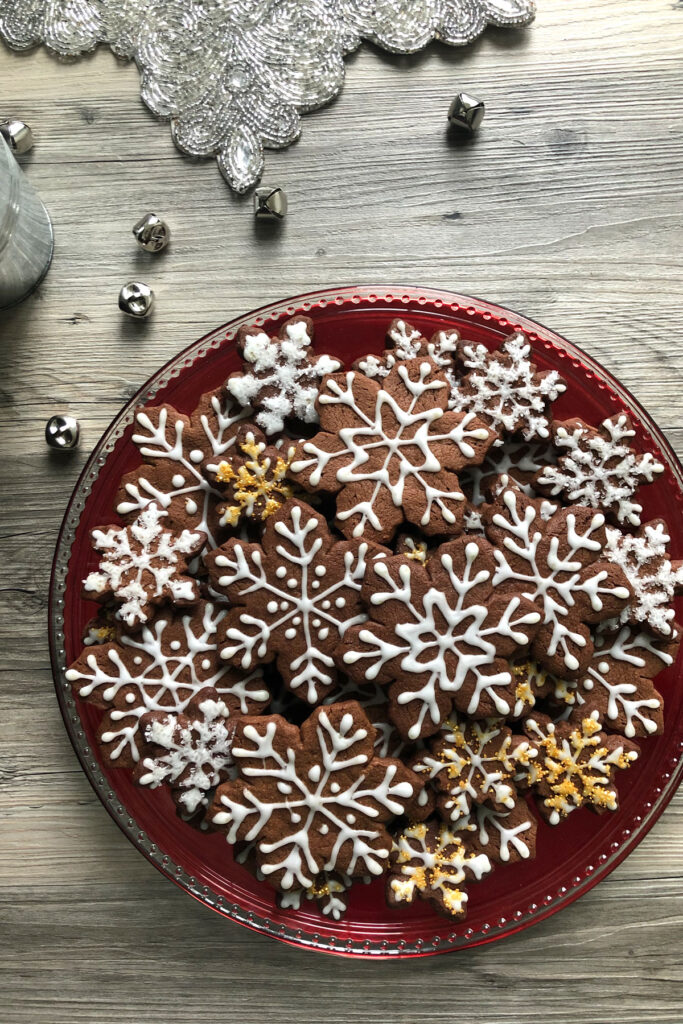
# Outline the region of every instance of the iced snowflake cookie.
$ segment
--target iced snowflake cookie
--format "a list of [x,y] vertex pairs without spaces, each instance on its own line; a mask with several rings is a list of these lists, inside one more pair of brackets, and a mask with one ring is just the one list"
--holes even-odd
[[337,495],[337,526],[347,537],[365,537],[381,543],[389,540],[404,520],[419,527],[426,535],[460,533],[466,505],[456,472],[468,464],[482,461],[495,436],[473,413],[447,412],[448,382],[432,360],[420,358],[398,363],[380,383],[354,371],[326,377],[318,401],[321,431],[308,441],[299,444],[289,475],[307,490]]
[[629,740],[602,732],[599,711],[587,708],[579,711],[569,720],[554,723],[547,716],[535,713],[525,723],[525,731],[540,753],[529,765],[528,775],[541,815],[552,825],[558,824],[573,811],[584,806],[596,811],[616,810],[618,802],[617,792],[613,785],[614,771],[628,767],[638,758],[638,746]]
[[251,429],[240,436],[232,452],[220,461],[207,464],[205,471],[213,489],[222,495],[216,509],[222,527],[235,527],[243,520],[264,521],[292,496],[292,486],[287,481],[287,473],[294,451],[293,446],[285,446],[279,449],[271,445],[267,445],[261,432]]
[[486,803],[474,804],[468,815],[458,821],[453,827],[456,832],[464,832],[469,847],[475,852],[484,853],[495,863],[507,864],[534,858],[536,853],[537,823],[524,798],[518,795],[511,808],[497,809]]
[[541,613],[528,598],[496,593],[493,583],[496,564],[493,548],[484,538],[462,537],[439,546],[425,566],[402,555],[370,562],[361,593],[370,618],[368,622],[351,628],[345,640],[344,664],[351,677],[389,684],[390,716],[402,735],[412,741],[436,733],[454,707],[477,718],[509,714],[514,706],[514,680],[506,659],[528,648],[541,623]]
[[487,537],[496,545],[495,556],[496,568],[493,581],[497,594],[522,595],[536,604],[543,617],[543,622],[535,637],[532,649],[534,660],[559,677],[574,678],[588,666],[593,650],[589,626],[621,614],[631,597],[632,591],[622,570],[607,559],[605,551],[606,535],[604,514],[579,505],[549,510],[542,501],[528,498],[516,488],[508,486],[494,503],[484,507],[483,518]]
[[487,802],[496,810],[511,810],[515,805],[518,796],[512,777],[536,756],[537,751],[525,736],[514,736],[502,719],[490,719],[469,723],[454,716],[444,723],[439,733],[429,744],[428,749],[411,760],[410,768],[427,781],[427,787],[418,797],[409,812],[413,818],[424,820],[435,808],[444,821],[455,823],[468,816],[474,805]]
[[381,356],[369,354],[358,359],[352,364],[352,370],[362,373],[369,377],[381,379],[387,377],[392,368],[399,362],[425,356],[429,358],[441,369],[453,369],[453,363],[459,340],[459,333],[454,330],[441,330],[434,333],[428,342],[414,326],[401,319],[395,319],[390,323],[387,333],[385,350]]
[[623,570],[633,590],[633,596],[627,607],[621,610],[620,620],[649,628],[654,633],[663,637],[673,636],[673,621],[676,613],[671,605],[675,595],[683,591],[683,560],[672,561],[668,549],[670,538],[667,527],[663,520],[655,520],[643,525],[635,535],[623,534],[618,529],[608,528],[604,555]]
[[240,328],[237,339],[237,346],[244,362],[243,372],[231,376],[227,382],[227,390],[242,406],[251,406],[256,410],[255,423],[269,436],[283,431],[286,420],[298,420],[307,424],[318,423],[318,415],[315,404],[321,382],[325,375],[336,372],[342,365],[340,361],[325,354],[318,355],[312,350],[313,324],[309,318],[298,316],[284,322],[277,337],[271,338],[258,327]]
[[144,740],[133,776],[137,783],[154,789],[162,785],[170,785],[172,795],[179,808],[188,816],[194,815],[199,809],[208,805],[208,793],[221,782],[226,780],[233,762],[231,752],[235,721],[230,708],[214,689],[205,689],[189,702],[184,712],[147,712],[140,719],[139,730]]
[[580,708],[586,704],[598,711],[609,729],[630,738],[649,736],[663,731],[663,700],[653,681],[658,674],[674,663],[680,642],[680,628],[676,627],[671,636],[665,639],[651,635],[643,628],[608,622],[594,634],[595,648],[592,659],[584,673],[575,681],[556,680],[553,695],[558,703]]
[[486,457],[480,466],[468,467],[461,476],[463,488],[474,506],[478,506],[488,500],[488,490],[497,478],[504,475],[525,494],[530,497],[537,496],[532,484],[538,471],[549,464],[553,456],[552,446],[547,442],[533,443],[506,440],[497,442],[490,448]]
[[322,871],[337,871],[353,877],[382,874],[388,862],[392,841],[384,825],[400,814],[422,786],[420,780],[399,761],[375,756],[373,728],[357,702],[346,702],[316,709],[299,729],[277,715],[243,719],[238,723],[232,749],[239,777],[218,787],[208,814],[213,826],[226,833],[229,842],[254,841],[257,864],[269,884],[284,891],[311,887]]
[[185,574],[189,560],[204,547],[206,536],[203,532],[185,530],[176,535],[162,524],[167,514],[154,502],[146,506],[133,523],[126,527],[112,526],[91,531],[92,545],[101,556],[97,570],[90,573],[83,582],[84,597],[101,601],[113,600],[117,605],[117,616],[130,628],[136,627],[148,620],[155,606],[167,603],[184,606],[196,603],[200,595],[198,581]]
[[480,881],[493,867],[486,855],[468,850],[461,838],[442,822],[414,823],[403,830],[395,840],[387,880],[386,895],[389,906],[412,903],[419,899],[429,900],[438,911],[456,919],[466,917],[468,895],[464,884],[468,881]]
[[169,405],[138,408],[135,415],[136,432],[131,437],[144,459],[144,464],[123,477],[116,500],[116,511],[130,524],[151,501],[167,512],[166,525],[175,531],[200,530],[206,534],[208,547],[215,547],[217,528],[216,502],[221,498],[221,493],[213,489],[202,471],[203,464],[208,460],[220,460],[231,450],[251,410],[242,408],[221,390],[203,394],[192,416],[182,415]]
[[520,658],[511,662],[510,670],[513,677],[515,702],[512,711],[508,717],[514,719],[518,719],[526,715],[541,700],[553,694],[560,681],[535,661],[528,658]]
[[534,484],[542,492],[552,497],[561,496],[566,500],[601,509],[611,520],[631,526],[639,525],[642,506],[632,499],[642,483],[649,483],[665,469],[650,453],[640,454],[630,447],[629,440],[636,435],[630,419],[626,414],[620,414],[603,421],[598,429],[578,418],[554,424],[552,441],[561,454],[556,465],[546,466],[535,475]]
[[205,557],[214,591],[226,596],[232,606],[222,627],[222,658],[248,671],[275,658],[285,685],[296,695],[311,704],[319,702],[335,683],[343,651],[343,640],[349,627],[365,619],[360,600],[360,590],[368,560],[380,552],[365,541],[341,541],[332,536],[323,516],[304,503],[292,499],[267,518],[261,544],[248,544],[234,538]]
[[161,612],[134,635],[122,635],[118,641],[85,648],[65,674],[76,695],[107,711],[100,729],[100,739],[107,764],[131,767],[140,760],[140,720],[147,712],[183,713],[197,696],[207,689],[214,689],[232,715],[259,713],[270,700],[270,693],[264,685],[260,670],[249,674],[230,668],[218,655],[217,633],[227,612],[209,602],[202,602],[185,612]]
[[465,374],[461,380],[451,379],[451,392],[449,408],[475,414],[493,427],[501,438],[506,435],[520,435],[526,442],[548,440],[551,432],[550,404],[566,390],[566,384],[556,370],[540,371],[531,360],[531,346],[524,334],[518,332],[507,338],[496,351],[491,352],[482,344],[462,343],[458,351],[458,360]]

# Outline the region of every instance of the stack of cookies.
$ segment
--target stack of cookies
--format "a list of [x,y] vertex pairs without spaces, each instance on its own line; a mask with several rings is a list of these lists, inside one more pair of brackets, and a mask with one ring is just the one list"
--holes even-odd
[[683,584],[683,564],[670,560],[665,522],[643,522],[637,491],[665,469],[651,456],[632,449],[634,432],[626,414],[594,426],[580,420],[552,421],[552,404],[567,388],[557,371],[538,371],[526,336],[515,332],[495,352],[442,330],[428,340],[402,319],[390,324],[385,351],[358,359],[350,369],[312,348],[312,321],[296,316],[273,339],[257,327],[242,330],[237,341],[244,367],[186,417],[167,405],[138,409],[134,439],[144,462],[121,481],[116,507],[120,522],[92,532],[99,565],[84,581],[84,596],[102,607],[87,627],[82,653],[67,673],[77,695],[103,709],[99,738],[105,763],[130,770],[141,786],[166,786],[188,825],[223,833],[238,859],[276,891],[282,907],[313,899],[334,920],[344,913],[350,886],[384,875],[391,907],[423,899],[454,919],[466,915],[468,886],[499,866],[534,857],[538,833],[585,806],[600,814],[617,809],[616,776],[638,758],[638,739],[662,732],[663,706],[652,679],[674,661],[680,636],[671,601]]

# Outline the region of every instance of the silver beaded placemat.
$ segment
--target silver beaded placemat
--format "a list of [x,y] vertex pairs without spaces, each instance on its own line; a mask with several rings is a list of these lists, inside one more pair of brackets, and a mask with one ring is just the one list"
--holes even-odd
[[435,38],[449,45],[466,45],[488,26],[523,26],[534,20],[535,0],[2,0],[0,7],[0,36],[13,49],[24,50],[42,43],[61,58],[75,58],[105,43],[121,58],[135,60],[140,70],[142,99],[155,115],[170,120],[173,139],[181,150],[194,156],[215,156],[226,179],[235,191],[245,192],[259,180],[264,166],[264,148],[284,148],[300,134],[300,114],[320,107],[339,93],[344,81],[344,56],[367,40],[395,53],[417,52]]

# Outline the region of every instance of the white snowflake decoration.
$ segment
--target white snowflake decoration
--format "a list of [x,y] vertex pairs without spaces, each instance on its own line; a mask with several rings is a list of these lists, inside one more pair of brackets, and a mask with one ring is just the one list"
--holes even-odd
[[[311,349],[312,339],[307,321],[303,319],[295,319],[285,325],[283,337],[271,338],[263,331],[247,334],[243,348],[243,360],[252,368],[227,380],[227,390],[244,406],[254,405],[258,408],[254,421],[269,435],[283,431],[286,418],[295,418],[310,424],[318,421],[315,403],[323,376],[338,370],[341,365],[340,361],[325,354],[315,355]],[[276,393],[260,397],[263,390]]]
[[512,433],[520,431],[526,441],[550,438],[550,423],[547,406],[566,390],[566,386],[556,370],[539,372],[531,361],[531,346],[524,334],[517,332],[505,340],[496,352],[491,352],[482,344],[463,345],[461,349],[463,365],[468,373],[464,381],[458,381],[451,374],[451,393],[450,408],[471,412],[488,417],[497,430]]
[[[576,517],[582,510],[556,510],[546,515],[515,488],[508,488],[501,496],[504,513],[494,513],[489,528],[498,545],[495,554],[497,565],[493,586],[505,585],[525,594],[543,608],[543,626],[538,636],[543,646],[535,651],[535,657],[544,664],[557,657],[569,674],[580,670],[581,660],[590,649],[589,630],[581,621],[572,621],[571,612],[580,597],[587,600],[593,615],[603,609],[608,601],[626,601],[630,595],[625,586],[610,586],[606,562],[597,560],[606,558],[600,536],[606,519],[598,511],[581,523]],[[559,534],[554,521],[557,516],[561,517]],[[545,546],[546,536],[552,537],[550,547]],[[551,670],[556,666],[546,663]]]
[[[388,836],[380,823],[402,813],[415,788],[410,782],[398,778],[399,762],[378,762],[366,749],[367,729],[355,725],[353,715],[346,710],[336,723],[327,709],[318,709],[314,726],[318,749],[314,764],[304,773],[297,765],[299,757],[308,765],[309,748],[298,752],[279,740],[277,723],[271,719],[244,725],[232,753],[244,783],[225,783],[216,793],[212,823],[226,830],[228,842],[256,840],[256,848],[264,856],[259,868],[265,876],[278,875],[280,889],[310,888],[321,871],[337,871],[339,858],[344,853],[343,871],[352,876],[360,874],[381,875],[391,851]],[[313,833],[334,839],[325,859],[316,853],[309,839]],[[273,782],[279,797],[258,796],[264,785],[270,788]],[[374,766],[372,782],[368,774]]]
[[93,531],[93,544],[96,550],[104,555],[100,560],[98,570],[90,573],[84,581],[84,591],[100,596],[111,592],[119,602],[118,616],[131,627],[147,620],[151,602],[165,600],[185,604],[194,602],[200,597],[196,580],[181,574],[188,560],[202,545],[205,539],[204,534],[187,530],[175,536],[163,527],[162,521],[168,514],[155,503],[149,503],[131,526]]
[[[216,502],[222,499],[222,493],[212,487],[202,471],[205,458],[219,459],[234,446],[238,425],[250,415],[251,409],[239,407],[227,399],[212,394],[208,408],[197,417],[195,427],[201,429],[202,448],[196,447],[197,442],[186,420],[179,416],[174,419],[168,407],[161,407],[153,420],[144,408],[136,413],[137,433],[133,434],[132,440],[146,459],[151,460],[151,465],[144,465],[125,478],[125,495],[116,507],[121,516],[144,510],[152,502],[165,509],[178,502],[197,528],[206,534],[209,549],[217,545],[212,531],[211,512]],[[163,466],[164,471],[160,479],[159,468]]]
[[142,757],[136,782],[154,789],[164,784],[178,788],[178,802],[190,816],[208,803],[207,793],[218,784],[222,773],[233,764],[231,752],[234,723],[227,721],[231,711],[223,701],[207,698],[196,703],[199,714],[186,719],[175,714],[168,714],[163,718],[156,717],[143,728],[145,741],[162,751]]
[[456,330],[438,331],[431,340],[427,341],[415,327],[400,319],[392,322],[388,334],[394,345],[392,349],[386,349],[381,357],[371,353],[353,364],[368,377],[384,379],[397,362],[415,358],[419,356],[427,356],[441,368],[451,367],[460,337]]
[[[285,506],[267,520],[267,531],[273,530],[279,541],[276,548],[265,553],[254,545],[230,542],[214,556],[210,568],[215,587],[230,594],[236,606],[231,612],[221,653],[223,658],[238,661],[244,670],[253,669],[270,653],[277,652],[288,687],[310,703],[316,703],[336,678],[333,650],[348,628],[365,620],[357,601],[371,551],[367,543],[334,542],[323,520],[308,506],[296,503]],[[244,608],[238,606],[240,595],[246,595],[251,603]],[[337,563],[339,551],[343,552],[341,566]]]
[[656,521],[644,525],[637,535],[622,534],[618,529],[608,529],[604,556],[621,567],[635,593],[629,605],[621,612],[620,622],[630,621],[644,624],[658,634],[666,637],[672,635],[675,610],[671,605],[676,593],[683,587],[683,560],[672,563],[668,550],[670,538],[664,521]]
[[[476,714],[485,698],[503,716],[510,712],[513,700],[508,693],[513,677],[497,651],[504,643],[511,651],[528,643],[529,630],[537,626],[542,616],[528,603],[518,597],[511,597],[502,609],[490,613],[490,602],[479,603],[483,583],[492,578],[481,546],[471,540],[465,547],[465,565],[463,569],[455,568],[450,553],[444,553],[438,558],[449,582],[448,591],[444,593],[444,581],[423,591],[422,578],[415,588],[411,563],[405,561],[393,572],[393,562],[377,561],[371,568],[380,583],[372,592],[371,605],[397,605],[397,622],[390,631],[371,620],[353,632],[360,642],[357,650],[355,641],[344,655],[345,664],[371,681],[387,673],[389,664],[392,676],[410,682],[396,698],[398,707],[415,705],[411,712],[414,719],[407,733],[409,740],[423,735],[425,723],[429,723],[429,731],[434,732],[443,719],[443,698],[448,697],[448,711],[454,696],[467,685],[472,688],[466,713]],[[454,656],[454,664],[444,656],[445,651]],[[438,560],[436,553],[430,560],[430,566]],[[410,685],[411,677],[415,678],[414,689]]]
[[3,0],[0,12],[0,37],[19,51],[43,43],[62,57],[75,57],[94,49],[102,41],[119,57],[134,58],[142,77],[142,98],[154,114],[170,120],[175,145],[192,156],[216,156],[221,171],[234,189],[243,193],[261,176],[264,163],[263,147],[278,148],[291,144],[300,134],[300,114],[326,104],[342,90],[345,57],[365,39],[394,52],[415,52],[436,38],[449,45],[462,45],[476,38],[488,25],[523,26],[534,20],[534,0],[379,0],[368,4],[365,0],[216,0],[212,3],[191,3],[172,0],[10,0]]
[[622,414],[605,420],[597,431],[579,420],[566,426],[562,424],[557,425],[553,433],[554,444],[562,453],[558,465],[545,467],[536,480],[552,496],[563,495],[569,501],[612,511],[620,523],[638,526],[643,507],[632,499],[641,483],[653,481],[655,476],[664,471],[664,466],[650,453],[638,454],[629,445],[628,441],[636,435],[627,415]]
[[224,703],[232,705],[238,715],[248,715],[271,699],[259,671],[245,675],[230,669],[217,656],[217,633],[227,611],[208,602],[180,617],[182,639],[178,639],[176,629],[178,617],[166,613],[149,625],[143,625],[139,635],[123,635],[117,643],[86,648],[79,659],[66,671],[66,679],[76,685],[80,698],[95,699],[109,707],[110,729],[101,736],[103,742],[112,746],[110,760],[115,761],[128,754],[133,762],[139,762],[139,725],[141,717],[148,712],[182,713],[201,691],[208,688],[215,689]]
[[[443,532],[456,524],[460,503],[464,512],[464,496],[452,471],[490,446],[492,434],[471,412],[454,418],[439,405],[441,391],[445,405],[446,378],[438,374],[430,361],[397,364],[385,386],[394,385],[394,393],[383,386],[372,395],[363,386],[364,376],[353,371],[328,378],[319,399],[323,431],[301,446],[301,457],[293,461],[289,471],[307,487],[314,491],[329,470],[336,470],[335,479],[340,495],[336,519],[346,534],[371,536],[380,541],[387,539],[406,514],[408,504],[415,507],[411,514],[427,532]],[[389,520],[386,511],[381,518],[374,507],[389,495],[394,508],[395,522]],[[330,433],[337,410],[344,416],[344,430]],[[445,523],[444,530],[435,529],[435,524]],[[351,519],[352,527],[343,526]]]

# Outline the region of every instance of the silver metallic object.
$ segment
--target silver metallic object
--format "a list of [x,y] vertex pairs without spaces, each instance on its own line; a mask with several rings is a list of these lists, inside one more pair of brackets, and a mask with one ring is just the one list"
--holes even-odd
[[154,253],[159,252],[166,248],[170,240],[170,230],[168,226],[163,220],[153,213],[146,213],[134,226],[132,231],[139,245],[145,250]]
[[292,143],[300,134],[300,112],[320,108],[340,92],[344,77],[344,57],[366,40],[395,53],[416,52],[435,39],[453,46],[468,44],[488,26],[523,26],[534,20],[535,0],[306,0],[215,0],[191,3],[172,0],[81,0],[77,3],[40,0],[8,0],[0,5],[0,34],[11,47],[24,50],[41,42],[64,58],[92,51],[101,41],[119,57],[135,59],[141,74],[143,100],[156,115],[170,120],[174,141],[181,150],[195,156],[217,156],[220,170],[235,191],[244,192],[258,182],[264,167],[264,148],[282,148]]
[[33,146],[33,135],[31,129],[25,122],[15,119],[11,119],[0,123],[0,134],[2,135],[12,152],[18,155],[22,155],[29,151]]
[[256,187],[254,194],[254,208],[255,216],[258,220],[279,221],[283,220],[287,214],[288,206],[287,195],[281,187]]
[[78,421],[73,417],[68,415],[54,415],[48,421],[45,428],[45,437],[47,445],[53,449],[63,451],[75,449],[78,445],[80,431]]
[[40,282],[49,268],[53,251],[53,232],[48,212],[15,159],[3,136],[0,134],[0,310],[23,300]]
[[484,102],[466,93],[459,93],[452,102],[448,114],[448,121],[451,126],[472,134],[477,132],[485,115],[485,106]]
[[145,283],[131,281],[122,287],[119,294],[118,304],[121,311],[134,318],[147,318],[151,313],[154,301],[154,294],[151,288]]

